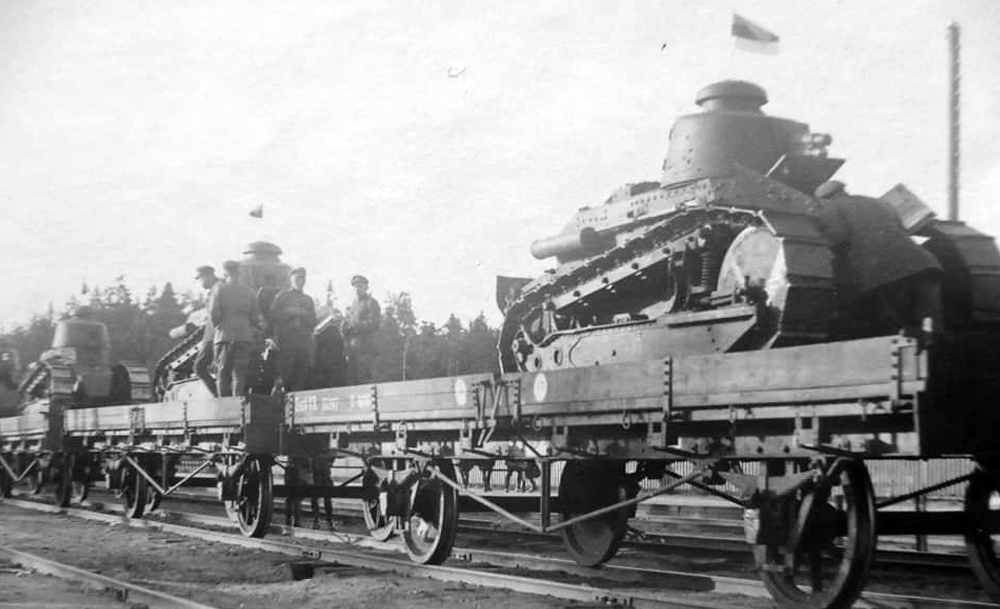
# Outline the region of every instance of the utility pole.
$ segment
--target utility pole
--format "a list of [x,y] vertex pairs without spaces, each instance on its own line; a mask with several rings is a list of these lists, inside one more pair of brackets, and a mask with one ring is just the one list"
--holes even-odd
[[950,58],[949,83],[949,161],[948,204],[948,220],[955,221],[959,220],[960,142],[960,87],[961,83],[960,62],[960,28],[958,24],[953,22],[948,28],[949,54]]

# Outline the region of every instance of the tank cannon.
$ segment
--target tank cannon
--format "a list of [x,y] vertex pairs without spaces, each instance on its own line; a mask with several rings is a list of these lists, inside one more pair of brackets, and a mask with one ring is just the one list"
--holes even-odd
[[[812,132],[806,124],[762,113],[768,95],[760,86],[744,81],[724,81],[704,87],[695,98],[702,111],[679,118],[671,131],[661,179],[625,184],[598,206],[581,208],[560,234],[534,242],[531,253],[538,259],[554,259],[557,266],[539,278],[525,282],[500,304],[505,315],[498,346],[503,371],[546,370],[656,359],[682,354],[705,354],[770,348],[859,337],[859,329],[841,330],[836,321],[850,315],[843,301],[844,282],[855,269],[845,269],[841,259],[852,244],[834,246],[823,218],[825,202],[812,195],[845,161],[827,156],[832,137]],[[944,270],[942,282],[943,318],[950,328],[966,327],[975,320],[994,320],[1000,312],[1000,255],[992,239],[960,223],[939,221],[917,197],[900,185],[871,203],[890,207],[911,235],[922,237],[924,250],[933,254]],[[892,333],[901,329],[887,324],[872,333]]]

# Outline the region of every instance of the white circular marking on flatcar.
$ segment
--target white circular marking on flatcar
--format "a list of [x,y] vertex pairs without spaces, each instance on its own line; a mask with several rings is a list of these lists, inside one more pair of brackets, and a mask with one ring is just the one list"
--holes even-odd
[[543,402],[546,398],[548,387],[547,378],[542,372],[536,375],[533,385],[533,395],[536,402]]
[[464,406],[467,401],[467,386],[463,379],[456,379],[454,387],[454,392],[456,403],[460,406]]

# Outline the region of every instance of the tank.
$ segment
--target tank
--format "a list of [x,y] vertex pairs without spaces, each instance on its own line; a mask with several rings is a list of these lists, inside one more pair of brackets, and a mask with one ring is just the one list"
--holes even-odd
[[28,372],[17,387],[22,408],[38,400],[61,398],[68,400],[68,407],[85,407],[135,403],[149,400],[151,396],[149,374],[144,366],[125,362],[113,363],[107,327],[104,323],[93,319],[89,307],[81,307],[69,318],[56,322],[51,348],[42,353],[38,361],[30,364]]
[[[204,307],[190,312],[185,324],[171,330],[170,336],[179,341],[172,349],[157,362],[154,373],[153,387],[158,400],[169,397],[210,397],[201,384],[185,383],[195,378],[194,366],[209,313]],[[290,287],[289,271],[291,267],[279,259],[283,252],[276,244],[259,241],[249,244],[244,252],[244,258],[239,261],[238,280],[252,289],[263,309],[279,291]]]
[[598,205],[580,207],[561,233],[534,241],[531,250],[535,258],[554,261],[555,267],[535,279],[501,278],[497,298],[504,315],[498,346],[502,371],[559,369],[697,354],[772,348],[900,331],[900,324],[873,322],[863,329],[850,323],[856,304],[881,294],[879,302],[896,300],[881,286],[848,303],[846,294],[857,269],[849,266],[851,253],[861,245],[836,236],[830,221],[856,203],[862,210],[849,218],[890,216],[904,236],[890,258],[928,257],[935,289],[940,289],[944,312],[936,322],[954,328],[997,322],[1000,311],[1000,257],[993,239],[963,224],[940,221],[919,198],[900,184],[879,198],[849,197],[844,193],[822,198],[817,195],[845,161],[828,156],[832,136],[812,132],[806,123],[766,115],[767,92],[755,83],[731,80],[710,84],[694,96],[701,111],[681,117],[673,125],[660,179],[625,183]]

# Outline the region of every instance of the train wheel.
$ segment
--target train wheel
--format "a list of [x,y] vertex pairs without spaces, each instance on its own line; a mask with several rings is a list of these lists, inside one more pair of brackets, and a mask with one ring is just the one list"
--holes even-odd
[[363,478],[362,483],[364,490],[363,506],[362,510],[366,526],[371,536],[378,541],[385,541],[391,538],[395,533],[395,527],[392,521],[387,517],[383,508],[378,487],[378,476],[368,468]]
[[147,493],[148,487],[146,479],[131,465],[125,464],[122,466],[120,487],[117,494],[123,505],[125,516],[129,518],[141,518],[144,512],[147,501]]
[[163,496],[156,490],[147,486],[146,504],[144,509],[144,513],[148,514],[158,509],[162,501]]
[[966,491],[965,502],[965,512],[968,520],[969,528],[965,535],[966,547],[972,568],[984,589],[996,601],[1000,601],[1000,558],[997,553],[1000,546],[1000,529],[992,524],[1000,518],[1000,475],[996,472],[978,471],[971,479]]
[[[620,465],[615,462],[595,462],[567,461],[560,481],[559,494],[563,518],[567,520],[626,499],[620,472]],[[629,514],[628,509],[623,508],[611,513],[582,521],[560,530],[564,545],[573,560],[582,566],[596,567],[611,559],[617,552],[626,533]],[[580,511],[574,511],[570,506],[580,506]]]
[[[450,555],[457,530],[458,517],[457,494],[454,489],[436,478],[427,475],[413,484],[409,520],[402,536],[407,553],[413,562],[421,564],[442,564]],[[448,461],[436,461],[431,464],[437,467],[441,473],[453,480],[455,476],[454,466]]]
[[86,474],[79,466],[79,458],[75,455],[69,455],[65,459],[55,486],[55,498],[57,506],[65,508],[75,503],[79,505],[85,501],[89,492],[89,482],[86,478]]
[[235,523],[239,523],[239,519],[237,507],[237,502],[234,500],[223,499],[223,481],[220,479],[217,483],[217,489],[218,497],[224,508],[228,518]]
[[238,475],[235,505],[238,524],[244,536],[258,538],[265,537],[271,523],[273,492],[270,457],[253,455],[246,459]]
[[[838,459],[831,467],[825,480],[808,491],[803,491],[794,506],[795,524],[788,544],[755,547],[755,557],[762,580],[779,606],[798,609],[847,609],[858,599],[868,579],[876,545],[874,495],[869,474],[862,460]],[[835,505],[833,494],[842,494],[842,508]]]
[[[6,468],[0,465],[0,499],[11,497],[13,486],[13,479],[8,472]],[[2,455],[8,463],[10,463],[9,454]]]

